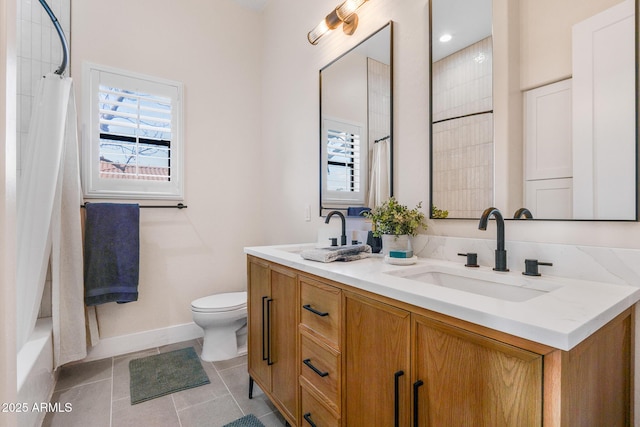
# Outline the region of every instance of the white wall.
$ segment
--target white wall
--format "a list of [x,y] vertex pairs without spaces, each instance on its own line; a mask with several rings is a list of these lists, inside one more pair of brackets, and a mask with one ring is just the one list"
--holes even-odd
[[570,77],[572,73],[571,55],[572,51],[572,45],[571,26],[596,14],[622,1],[620,0],[566,0],[559,2],[555,0],[520,0],[520,49],[522,65],[521,70],[521,90],[526,90]]
[[196,0],[173,1],[143,0],[133,2],[126,0],[81,0],[72,3],[72,69],[78,104],[82,104],[82,62],[87,61],[184,82],[185,150],[185,209],[142,209],[141,214],[141,255],[139,301],[127,305],[107,304],[98,307],[98,318],[102,338],[114,337],[191,322],[190,302],[196,298],[219,292],[244,290],[246,286],[246,265],[242,247],[264,243],[261,237],[262,216],[260,202],[261,186],[261,84],[262,20],[258,13],[227,0],[204,2]]
[[332,118],[362,125],[362,139],[366,140],[367,130],[367,57],[354,54],[345,57],[335,63],[328,69],[323,72],[322,79],[322,90],[324,94],[323,111],[326,116]]
[[[16,201],[15,197],[16,175],[15,159],[16,153],[16,48],[16,4],[14,0],[0,0],[0,77],[0,103],[2,104],[0,118],[0,332],[0,393],[0,402],[17,402],[16,365],[16,350],[15,333],[16,329],[15,300],[15,211]],[[0,413],[0,427],[10,427],[16,424],[16,413]]]

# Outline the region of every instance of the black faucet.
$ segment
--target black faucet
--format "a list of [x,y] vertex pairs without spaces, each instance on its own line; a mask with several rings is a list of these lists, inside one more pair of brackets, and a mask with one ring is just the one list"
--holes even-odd
[[498,209],[494,207],[486,208],[481,217],[478,228],[481,230],[486,230],[489,218],[492,214],[496,219],[497,231],[497,248],[495,251],[495,264],[494,271],[510,271],[507,267],[507,253],[505,249],[505,243],[504,220],[502,215]]
[[519,208],[514,214],[514,219],[519,219],[523,216],[527,219],[533,219],[533,216],[529,209],[522,207],[524,208]]
[[344,216],[341,212],[337,211],[332,211],[327,214],[325,221],[325,224],[328,224],[330,222],[330,218],[334,215],[338,215],[341,219],[342,223],[341,224],[341,233],[342,231],[341,240],[341,245],[346,245],[347,243],[346,228],[346,221]]

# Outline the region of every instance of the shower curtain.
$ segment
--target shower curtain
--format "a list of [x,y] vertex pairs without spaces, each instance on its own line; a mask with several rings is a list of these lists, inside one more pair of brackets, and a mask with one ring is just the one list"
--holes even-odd
[[82,200],[79,171],[76,107],[74,98],[72,79],[49,73],[41,79],[35,99],[29,131],[28,144],[22,157],[22,171],[18,189],[17,242],[17,344],[18,351],[26,343],[35,325],[41,302],[48,267],[51,260],[52,308],[54,352],[54,367],[86,357],[87,352],[83,290],[82,239],[80,211]]
[[390,162],[389,139],[373,143],[373,152],[370,173],[370,178],[368,206],[373,208],[383,203],[389,199],[390,195]]

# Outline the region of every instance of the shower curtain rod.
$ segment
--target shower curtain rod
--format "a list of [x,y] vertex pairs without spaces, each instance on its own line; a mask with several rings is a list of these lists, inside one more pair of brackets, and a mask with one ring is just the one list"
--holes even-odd
[[63,75],[66,69],[69,55],[69,49],[68,45],[67,40],[62,29],[58,20],[53,12],[45,0],[39,0],[40,3],[45,10],[49,16],[57,32],[61,42],[62,46],[63,56],[61,64],[54,74]]
[[374,139],[374,143],[376,143],[386,140],[390,138],[390,135],[386,136],[382,138],[375,140]]
[[[182,204],[184,203],[179,203],[176,205],[140,205],[139,208],[171,208],[184,209],[188,207],[189,206]],[[86,205],[90,203],[89,202],[85,202],[84,204],[79,207],[83,208],[86,208]]]

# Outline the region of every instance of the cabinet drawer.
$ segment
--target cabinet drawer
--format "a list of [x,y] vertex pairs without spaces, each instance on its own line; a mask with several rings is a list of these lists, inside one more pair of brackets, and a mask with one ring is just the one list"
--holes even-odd
[[300,277],[301,313],[300,319],[302,324],[328,340],[335,348],[339,348],[340,337],[341,311],[341,292],[339,289],[308,278]]
[[339,400],[340,374],[340,355],[336,351],[318,344],[305,335],[301,335],[301,360],[300,373],[306,379],[333,404],[335,408],[338,408]]
[[301,389],[301,413],[302,415],[301,426],[309,427],[313,426],[320,427],[340,427],[340,419],[328,409],[307,390],[303,386]]

